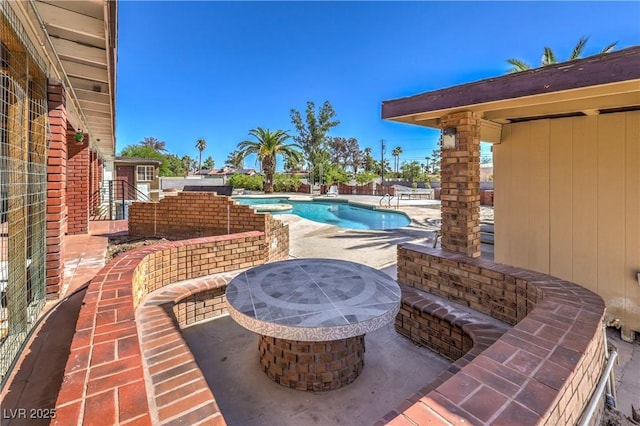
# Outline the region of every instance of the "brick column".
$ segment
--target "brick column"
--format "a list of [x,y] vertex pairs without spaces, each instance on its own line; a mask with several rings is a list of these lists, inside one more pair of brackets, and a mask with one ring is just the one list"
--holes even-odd
[[479,173],[480,143],[480,119],[477,114],[470,112],[459,112],[441,118],[441,128],[455,127],[457,131],[457,147],[453,149],[443,149],[441,167],[441,192],[442,232],[441,247],[446,250],[459,252],[471,257],[479,257],[481,253],[479,217],[480,210]]
[[68,167],[67,171],[68,175],[67,183],[68,195],[67,199],[68,209],[68,228],[67,233],[71,235],[82,234],[88,233],[89,206],[89,193],[90,189],[89,185],[90,167],[90,151],[87,137],[81,144],[74,141],[74,133],[67,133],[68,157]]
[[66,96],[64,87],[60,81],[48,80],[48,118],[50,130],[50,141],[47,153],[47,168],[46,239],[46,293],[47,299],[55,299],[59,297],[64,278],[64,248],[62,242],[62,238],[66,231],[66,218],[67,214],[66,197],[67,151],[66,134],[67,130]]

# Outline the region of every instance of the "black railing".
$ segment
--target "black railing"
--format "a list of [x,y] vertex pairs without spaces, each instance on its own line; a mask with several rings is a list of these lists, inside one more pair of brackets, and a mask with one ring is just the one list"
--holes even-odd
[[92,216],[92,220],[119,220],[128,218],[128,207],[134,201],[151,201],[150,197],[146,194],[142,192],[129,182],[124,179],[104,181],[102,187],[91,196],[91,204],[95,210]]

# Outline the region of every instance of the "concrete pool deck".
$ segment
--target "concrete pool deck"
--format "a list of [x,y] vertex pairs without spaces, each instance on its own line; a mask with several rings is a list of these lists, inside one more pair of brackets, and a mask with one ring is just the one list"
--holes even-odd
[[[411,219],[411,223],[405,227],[387,230],[353,230],[311,221],[292,214],[280,214],[276,217],[289,225],[291,235],[297,238],[290,238],[290,254],[292,258],[311,257],[320,257],[347,260],[362,263],[375,268],[380,268],[395,264],[397,257],[396,247],[398,244],[411,243],[432,245],[435,237],[435,232],[439,227],[438,221],[440,217],[440,200],[401,200],[399,208],[390,210],[405,212]],[[379,207],[380,196],[341,195],[336,198],[315,197],[322,200],[345,200]],[[493,245],[482,244],[482,257],[493,261]],[[481,219],[493,220],[493,209],[484,207],[481,210]],[[301,197],[299,195],[287,194],[283,196]]]

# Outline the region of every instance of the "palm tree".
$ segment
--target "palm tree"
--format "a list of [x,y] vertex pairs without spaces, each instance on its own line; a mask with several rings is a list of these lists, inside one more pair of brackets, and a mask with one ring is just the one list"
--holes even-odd
[[225,162],[225,165],[229,166],[235,169],[244,169],[244,157],[239,151],[235,150],[229,154]]
[[399,161],[399,157],[403,152],[402,147],[399,146],[392,150],[392,156],[394,156],[394,170],[396,174],[397,175],[398,175]]
[[[512,73],[528,70],[532,68],[529,64],[517,59],[512,58],[507,60],[507,63],[513,66],[507,73]],[[581,37],[567,60],[568,61],[574,60],[580,58],[589,37]],[[558,63],[556,56],[553,50],[548,47],[544,47],[544,51],[541,60],[541,66],[545,66]],[[616,46],[618,42],[614,42],[607,46],[598,53],[603,54],[611,52]]]
[[290,137],[287,132],[280,130],[272,132],[268,129],[263,129],[259,127],[251,130],[248,134],[254,137],[257,141],[243,141],[238,144],[238,148],[243,158],[250,154],[256,154],[258,159],[261,163],[263,172],[265,176],[265,193],[273,193],[273,179],[276,168],[276,157],[278,154],[296,161],[300,161],[301,157],[300,146],[296,144],[284,144]]
[[160,152],[167,151],[166,148],[166,143],[157,139],[153,137],[146,137],[138,144],[142,146],[150,147],[156,151]]
[[206,141],[203,139],[198,139],[195,146],[199,151],[199,164],[198,171],[199,169],[199,174],[201,174],[202,168],[202,154],[205,149],[206,149],[207,145]]

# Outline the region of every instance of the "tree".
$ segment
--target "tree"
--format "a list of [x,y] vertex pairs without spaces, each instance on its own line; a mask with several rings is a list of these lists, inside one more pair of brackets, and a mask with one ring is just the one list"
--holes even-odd
[[[580,58],[587,42],[590,37],[581,37],[566,61],[574,60]],[[556,56],[553,50],[545,46],[541,60],[541,67],[558,63]],[[525,71],[532,68],[530,65],[519,59],[512,58],[507,60],[507,62],[514,67],[507,72],[510,73]],[[598,53],[603,54],[611,52],[617,44],[617,41],[607,46]]]
[[206,141],[203,139],[198,139],[195,146],[199,151],[199,165],[198,169],[200,173],[202,170],[202,152],[206,149],[207,145]]
[[203,164],[203,166],[205,170],[210,170],[214,169],[215,165],[215,163],[212,157],[210,156],[208,156],[205,160]]
[[291,173],[302,170],[304,165],[303,166],[302,155],[298,158],[288,157],[284,159],[284,170],[287,172]]
[[351,161],[351,165],[354,175],[357,175],[359,169],[363,164],[364,157],[363,156],[363,152],[359,149],[359,145],[357,139],[353,138],[348,139],[356,142],[352,145],[348,145],[348,150],[350,151]]
[[138,144],[141,146],[145,147],[149,147],[158,152],[163,152],[167,151],[166,148],[166,143],[157,139],[154,137],[146,137]]
[[392,155],[394,158],[394,170],[396,174],[396,176],[398,175],[399,167],[399,157],[402,153],[403,152],[402,147],[399,146],[392,150]]
[[373,181],[376,177],[376,176],[373,172],[367,171],[362,171],[364,172],[357,173],[355,177],[356,181],[357,184],[361,185],[369,183]]
[[235,169],[244,169],[244,158],[240,152],[236,150],[233,150],[228,156],[225,162],[225,165],[229,166]]
[[184,162],[179,157],[174,154],[167,154],[165,156],[167,168],[167,174],[164,176],[184,176],[185,172]]
[[314,174],[318,174],[321,165],[325,167],[328,165],[327,136],[330,129],[337,126],[340,122],[334,119],[336,114],[331,104],[326,100],[316,116],[315,105],[313,101],[308,101],[304,122],[301,115],[296,109],[291,109],[290,114],[291,119],[298,133],[293,139],[302,150],[308,165],[312,169]]
[[285,131],[279,130],[272,132],[268,129],[263,129],[259,127],[251,130],[248,134],[255,138],[255,141],[243,141],[238,144],[238,148],[244,158],[250,154],[256,154],[261,163],[263,172],[265,176],[264,189],[266,193],[273,193],[273,179],[276,168],[276,159],[277,155],[282,155],[285,159],[289,157],[296,159],[300,158],[301,154],[298,150],[299,146],[295,144],[284,144],[290,137]]
[[372,153],[372,148],[368,147],[363,150],[361,154],[362,158],[362,164],[365,171],[370,172],[375,172],[377,166],[376,164],[376,160],[373,158]]
[[349,182],[349,177],[345,169],[338,165],[332,164],[324,172],[323,176],[325,185],[331,185],[338,182],[345,183]]
[[172,172],[170,171],[169,164],[167,157],[150,146],[134,145],[130,145],[122,149],[120,156],[131,158],[139,158],[160,160],[159,173],[160,176],[173,176]]
[[331,162],[336,164],[342,167],[343,169],[346,168],[348,162],[347,143],[347,139],[342,137],[331,137],[327,139],[327,144],[330,151],[331,158]]
[[193,164],[195,160],[193,160],[190,156],[186,155],[181,158],[181,159],[183,166],[187,176],[190,172],[194,171]]
[[440,148],[436,149],[433,149],[430,156],[426,156],[428,172],[435,175],[439,174],[440,170],[441,156],[441,152],[442,152]]
[[414,182],[421,179],[422,173],[422,167],[418,161],[412,161],[408,163],[406,162],[402,164],[401,169],[403,179]]

